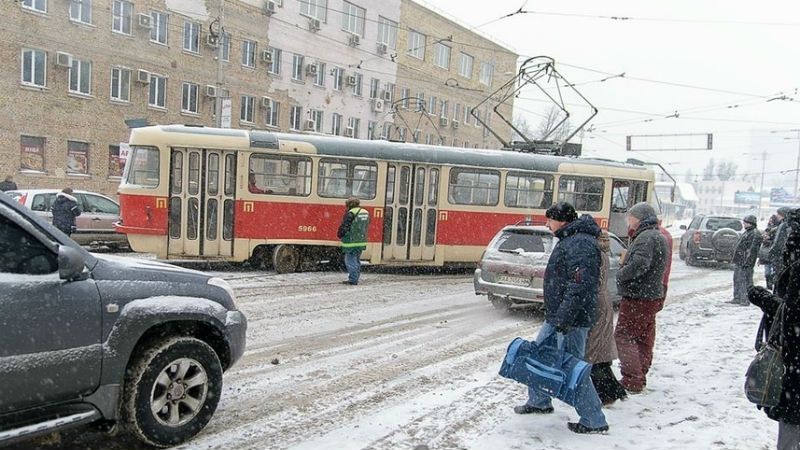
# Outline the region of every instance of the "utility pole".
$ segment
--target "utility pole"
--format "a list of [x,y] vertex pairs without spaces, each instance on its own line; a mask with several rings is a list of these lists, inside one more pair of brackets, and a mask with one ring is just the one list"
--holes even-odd
[[759,220],[761,219],[761,215],[763,198],[764,187],[765,167],[766,162],[767,158],[767,153],[765,150],[762,154],[762,163],[761,178],[759,192],[759,198],[757,211]]
[[222,128],[222,104],[223,98],[222,96],[224,80],[224,76],[223,53],[225,41],[224,26],[224,12],[225,0],[219,0],[218,11],[218,26],[217,49],[217,62],[216,91],[217,95],[215,101],[215,127]]

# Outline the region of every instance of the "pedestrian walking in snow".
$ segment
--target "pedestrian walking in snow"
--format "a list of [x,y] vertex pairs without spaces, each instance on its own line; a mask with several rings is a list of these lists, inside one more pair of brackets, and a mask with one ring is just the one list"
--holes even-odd
[[785,369],[780,400],[777,406],[763,409],[768,417],[779,422],[777,450],[800,450],[800,209],[785,213],[787,217],[784,223],[790,222],[785,251],[782,258],[786,264],[786,270],[776,278],[774,295],[762,287],[752,287],[748,293],[749,300],[763,311],[765,321],[771,322],[771,318],[775,317],[780,302],[784,301],[783,322],[780,336],[783,340],[782,355]]
[[775,236],[769,251],[769,259],[772,266],[773,280],[777,280],[780,276],[784,268],[784,260],[783,255],[788,235],[788,228],[786,218],[786,216],[790,209],[787,207],[780,207],[777,212],[781,222],[775,232]]
[[644,201],[631,207],[626,217],[632,242],[626,256],[617,273],[617,283],[618,291],[622,297],[615,337],[621,365],[622,384],[629,393],[640,393],[646,387],[646,377],[652,362],[656,331],[655,316],[664,306],[664,276],[667,260],[670,254],[666,240],[658,229],[658,220],[654,209]]
[[0,191],[4,192],[9,191],[15,190],[17,189],[17,185],[13,180],[13,176],[8,175],[3,182],[0,182]]
[[73,190],[69,187],[64,189],[58,194],[51,208],[52,214],[52,221],[53,225],[65,234],[69,236],[75,231],[76,225],[76,217],[80,216],[81,212],[76,199],[73,195]]
[[[536,343],[541,343],[556,333],[558,338],[563,340],[565,351],[580,359],[584,358],[588,333],[596,318],[597,300],[601,260],[597,239],[601,231],[591,216],[585,215],[579,218],[573,206],[565,202],[559,202],[546,210],[547,226],[559,240],[552,252],[544,276],[544,294],[545,320],[536,339]],[[567,424],[570,430],[577,433],[600,433],[608,431],[608,425],[602,410],[602,404],[589,377],[584,377],[581,385],[577,387],[577,397],[575,408],[580,418],[579,422]],[[527,403],[513,408],[517,414],[553,414],[552,398],[530,388]]]
[[747,291],[753,284],[754,267],[757,260],[762,241],[762,236],[757,227],[757,221],[756,217],[752,215],[748,215],[743,220],[745,231],[740,238],[734,253],[732,261],[734,265],[733,284],[734,291],[731,303],[748,306]]
[[781,217],[776,213],[771,216],[764,231],[763,236],[762,247],[759,253],[759,263],[764,266],[767,289],[771,291],[774,287],[774,274],[773,267],[771,263],[769,255],[770,249],[774,241],[775,235],[779,226],[782,221]]
[[361,265],[360,261],[361,253],[366,249],[367,233],[370,219],[368,211],[360,207],[360,199],[352,197],[345,202],[346,211],[337,233],[338,238],[340,239],[345,263],[348,273],[348,279],[342,284],[357,285],[359,281]]
[[661,235],[665,238],[667,245],[668,252],[666,260],[664,275],[662,279],[663,289],[664,287],[663,298],[665,299],[667,295],[671,270],[672,263],[673,243],[673,239],[669,231],[664,228],[661,223],[660,219],[658,223],[658,228]]
[[594,386],[600,400],[605,405],[610,405],[617,400],[621,400],[627,397],[625,390],[616,377],[611,368],[612,363],[618,356],[614,335],[614,317],[612,304],[607,291],[610,246],[608,232],[602,232],[598,238],[598,246],[601,251],[601,261],[597,307],[597,320],[589,332],[586,347],[586,361],[592,364],[591,377]]

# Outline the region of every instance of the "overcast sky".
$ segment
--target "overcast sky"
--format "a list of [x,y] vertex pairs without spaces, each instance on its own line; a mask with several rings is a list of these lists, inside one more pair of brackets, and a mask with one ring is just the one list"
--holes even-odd
[[[485,25],[479,29],[526,56],[547,55],[555,58],[557,69],[600,109],[600,114],[593,120],[595,132],[584,135],[584,153],[618,159],[628,157],[662,162],[682,180],[688,169],[699,174],[709,158],[735,160],[740,166],[739,172],[761,174],[760,156],[748,154],[769,151],[767,185],[781,176],[778,171],[795,168],[798,151],[798,133],[769,131],[800,129],[800,5],[796,0],[756,2],[739,0],[712,1],[692,0],[649,1],[617,0],[530,0],[523,9],[537,13],[521,14]],[[679,134],[686,133],[714,133],[713,151],[626,153],[625,135]],[[466,2],[462,0],[429,0],[427,4],[440,9],[470,26],[479,26],[518,10],[525,0],[495,0],[488,2]],[[534,125],[539,122],[537,115],[546,107],[541,102],[517,100],[518,112]],[[627,76],[599,82],[608,75],[567,66],[561,63]],[[569,15],[631,17],[627,21]],[[777,97],[780,92],[795,98],[794,102],[768,99]],[[783,176],[789,187],[794,185],[794,172]],[[710,89],[695,89],[673,86],[666,83],[691,85]],[[574,116],[585,114],[587,109],[575,108]],[[663,118],[677,111],[679,118]],[[658,81],[654,82],[636,81],[633,77]],[[535,98],[533,93],[524,93],[522,98]]]

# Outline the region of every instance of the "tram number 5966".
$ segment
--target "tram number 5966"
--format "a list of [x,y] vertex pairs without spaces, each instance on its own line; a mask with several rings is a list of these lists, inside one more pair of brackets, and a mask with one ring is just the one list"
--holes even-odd
[[305,225],[302,225],[298,226],[298,231],[301,232],[308,233],[312,233],[317,231],[317,227],[315,226]]

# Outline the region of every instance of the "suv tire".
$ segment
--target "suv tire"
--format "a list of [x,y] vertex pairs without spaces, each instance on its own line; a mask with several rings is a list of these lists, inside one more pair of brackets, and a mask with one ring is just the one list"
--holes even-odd
[[[127,432],[146,444],[162,448],[178,444],[194,436],[202,430],[211,418],[219,402],[222,386],[222,368],[216,352],[206,343],[193,337],[173,337],[152,344],[137,355],[126,371],[122,408],[123,425]],[[163,405],[157,413],[153,411],[155,404]]]

